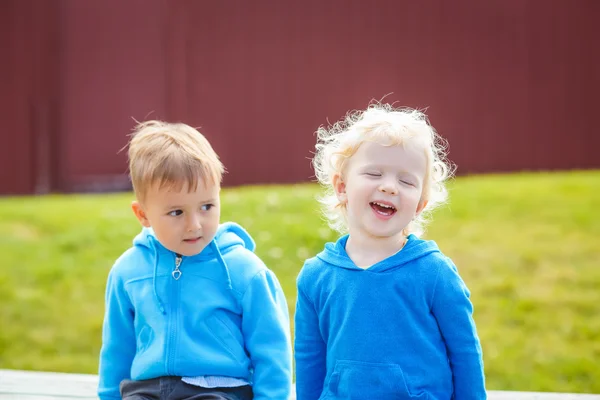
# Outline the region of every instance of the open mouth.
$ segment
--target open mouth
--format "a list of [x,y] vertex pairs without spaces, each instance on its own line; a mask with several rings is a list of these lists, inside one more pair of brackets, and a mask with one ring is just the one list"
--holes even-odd
[[376,201],[370,203],[371,208],[378,214],[382,215],[383,216],[392,216],[397,211],[395,207],[391,204],[386,202],[382,202]]

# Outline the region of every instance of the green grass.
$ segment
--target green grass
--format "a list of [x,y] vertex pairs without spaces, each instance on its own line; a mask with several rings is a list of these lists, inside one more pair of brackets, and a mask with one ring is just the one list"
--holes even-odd
[[[476,320],[484,351],[488,389],[534,391],[600,392],[600,176],[600,171],[461,177],[451,184],[451,204],[436,213],[427,236],[436,240],[444,252],[453,258],[472,293]],[[0,368],[96,373],[100,343],[105,279],[113,262],[130,244],[140,227],[128,208],[133,196],[128,193],[113,195],[75,195],[0,199]],[[234,220],[245,226],[257,241],[257,252],[277,274],[286,292],[292,314],[295,301],[295,278],[305,258],[317,253],[326,241],[336,239],[321,220],[314,197],[319,188],[313,185],[229,188],[223,192],[223,220]]]

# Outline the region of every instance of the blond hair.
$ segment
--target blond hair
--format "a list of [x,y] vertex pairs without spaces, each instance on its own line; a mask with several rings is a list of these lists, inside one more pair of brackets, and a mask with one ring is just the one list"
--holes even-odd
[[318,181],[325,189],[325,193],[319,199],[323,206],[323,212],[331,228],[341,233],[347,232],[347,213],[345,204],[340,202],[334,191],[332,178],[337,174],[343,176],[349,160],[364,142],[373,142],[386,146],[402,145],[408,142],[415,143],[425,150],[427,165],[421,200],[427,202],[426,208],[405,228],[405,234],[422,234],[433,210],[447,200],[446,180],[453,174],[453,168],[446,158],[446,143],[430,124],[425,114],[418,110],[407,108],[396,108],[388,104],[373,103],[366,110],[350,112],[341,120],[329,127],[320,127],[317,131],[317,142],[313,164]]
[[160,188],[167,186],[173,186],[180,190],[186,182],[189,190],[195,190],[199,182],[217,184],[221,183],[224,168],[217,155],[206,138],[194,128],[182,123],[171,123],[155,120],[140,123],[135,127],[129,145],[128,153],[129,159],[129,170],[133,188],[137,198],[142,200],[148,188],[155,184]]

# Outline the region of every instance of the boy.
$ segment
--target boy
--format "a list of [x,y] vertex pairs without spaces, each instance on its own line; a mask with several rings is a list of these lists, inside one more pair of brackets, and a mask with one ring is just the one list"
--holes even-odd
[[103,329],[103,343],[100,355],[98,392],[101,399],[223,399],[287,399],[291,390],[291,346],[288,310],[284,294],[276,277],[253,252],[255,245],[248,233],[236,223],[220,224],[220,185],[224,168],[206,138],[196,130],[184,124],[149,121],[137,126],[129,144],[129,168],[136,199],[131,208],[143,227],[130,248],[115,263],[109,274],[106,291],[106,307]]

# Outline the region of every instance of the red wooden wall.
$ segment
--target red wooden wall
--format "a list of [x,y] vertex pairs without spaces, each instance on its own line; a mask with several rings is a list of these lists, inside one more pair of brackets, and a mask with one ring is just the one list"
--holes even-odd
[[125,151],[119,154],[136,119],[157,118],[183,121],[198,127],[210,139],[228,169],[225,184],[310,181],[312,172],[308,158],[314,146],[314,132],[319,125],[338,120],[348,109],[363,108],[374,98],[427,109],[432,123],[450,142],[450,155],[460,173],[600,167],[600,136],[594,130],[600,79],[600,55],[595,40],[599,35],[600,0],[430,0],[416,1],[386,0],[345,0],[286,2],[271,0],[209,2],[153,0],[55,1],[7,0],[0,3],[1,44],[6,56],[0,66],[1,86],[0,103],[4,124],[0,137],[0,194],[121,189],[127,187]]

